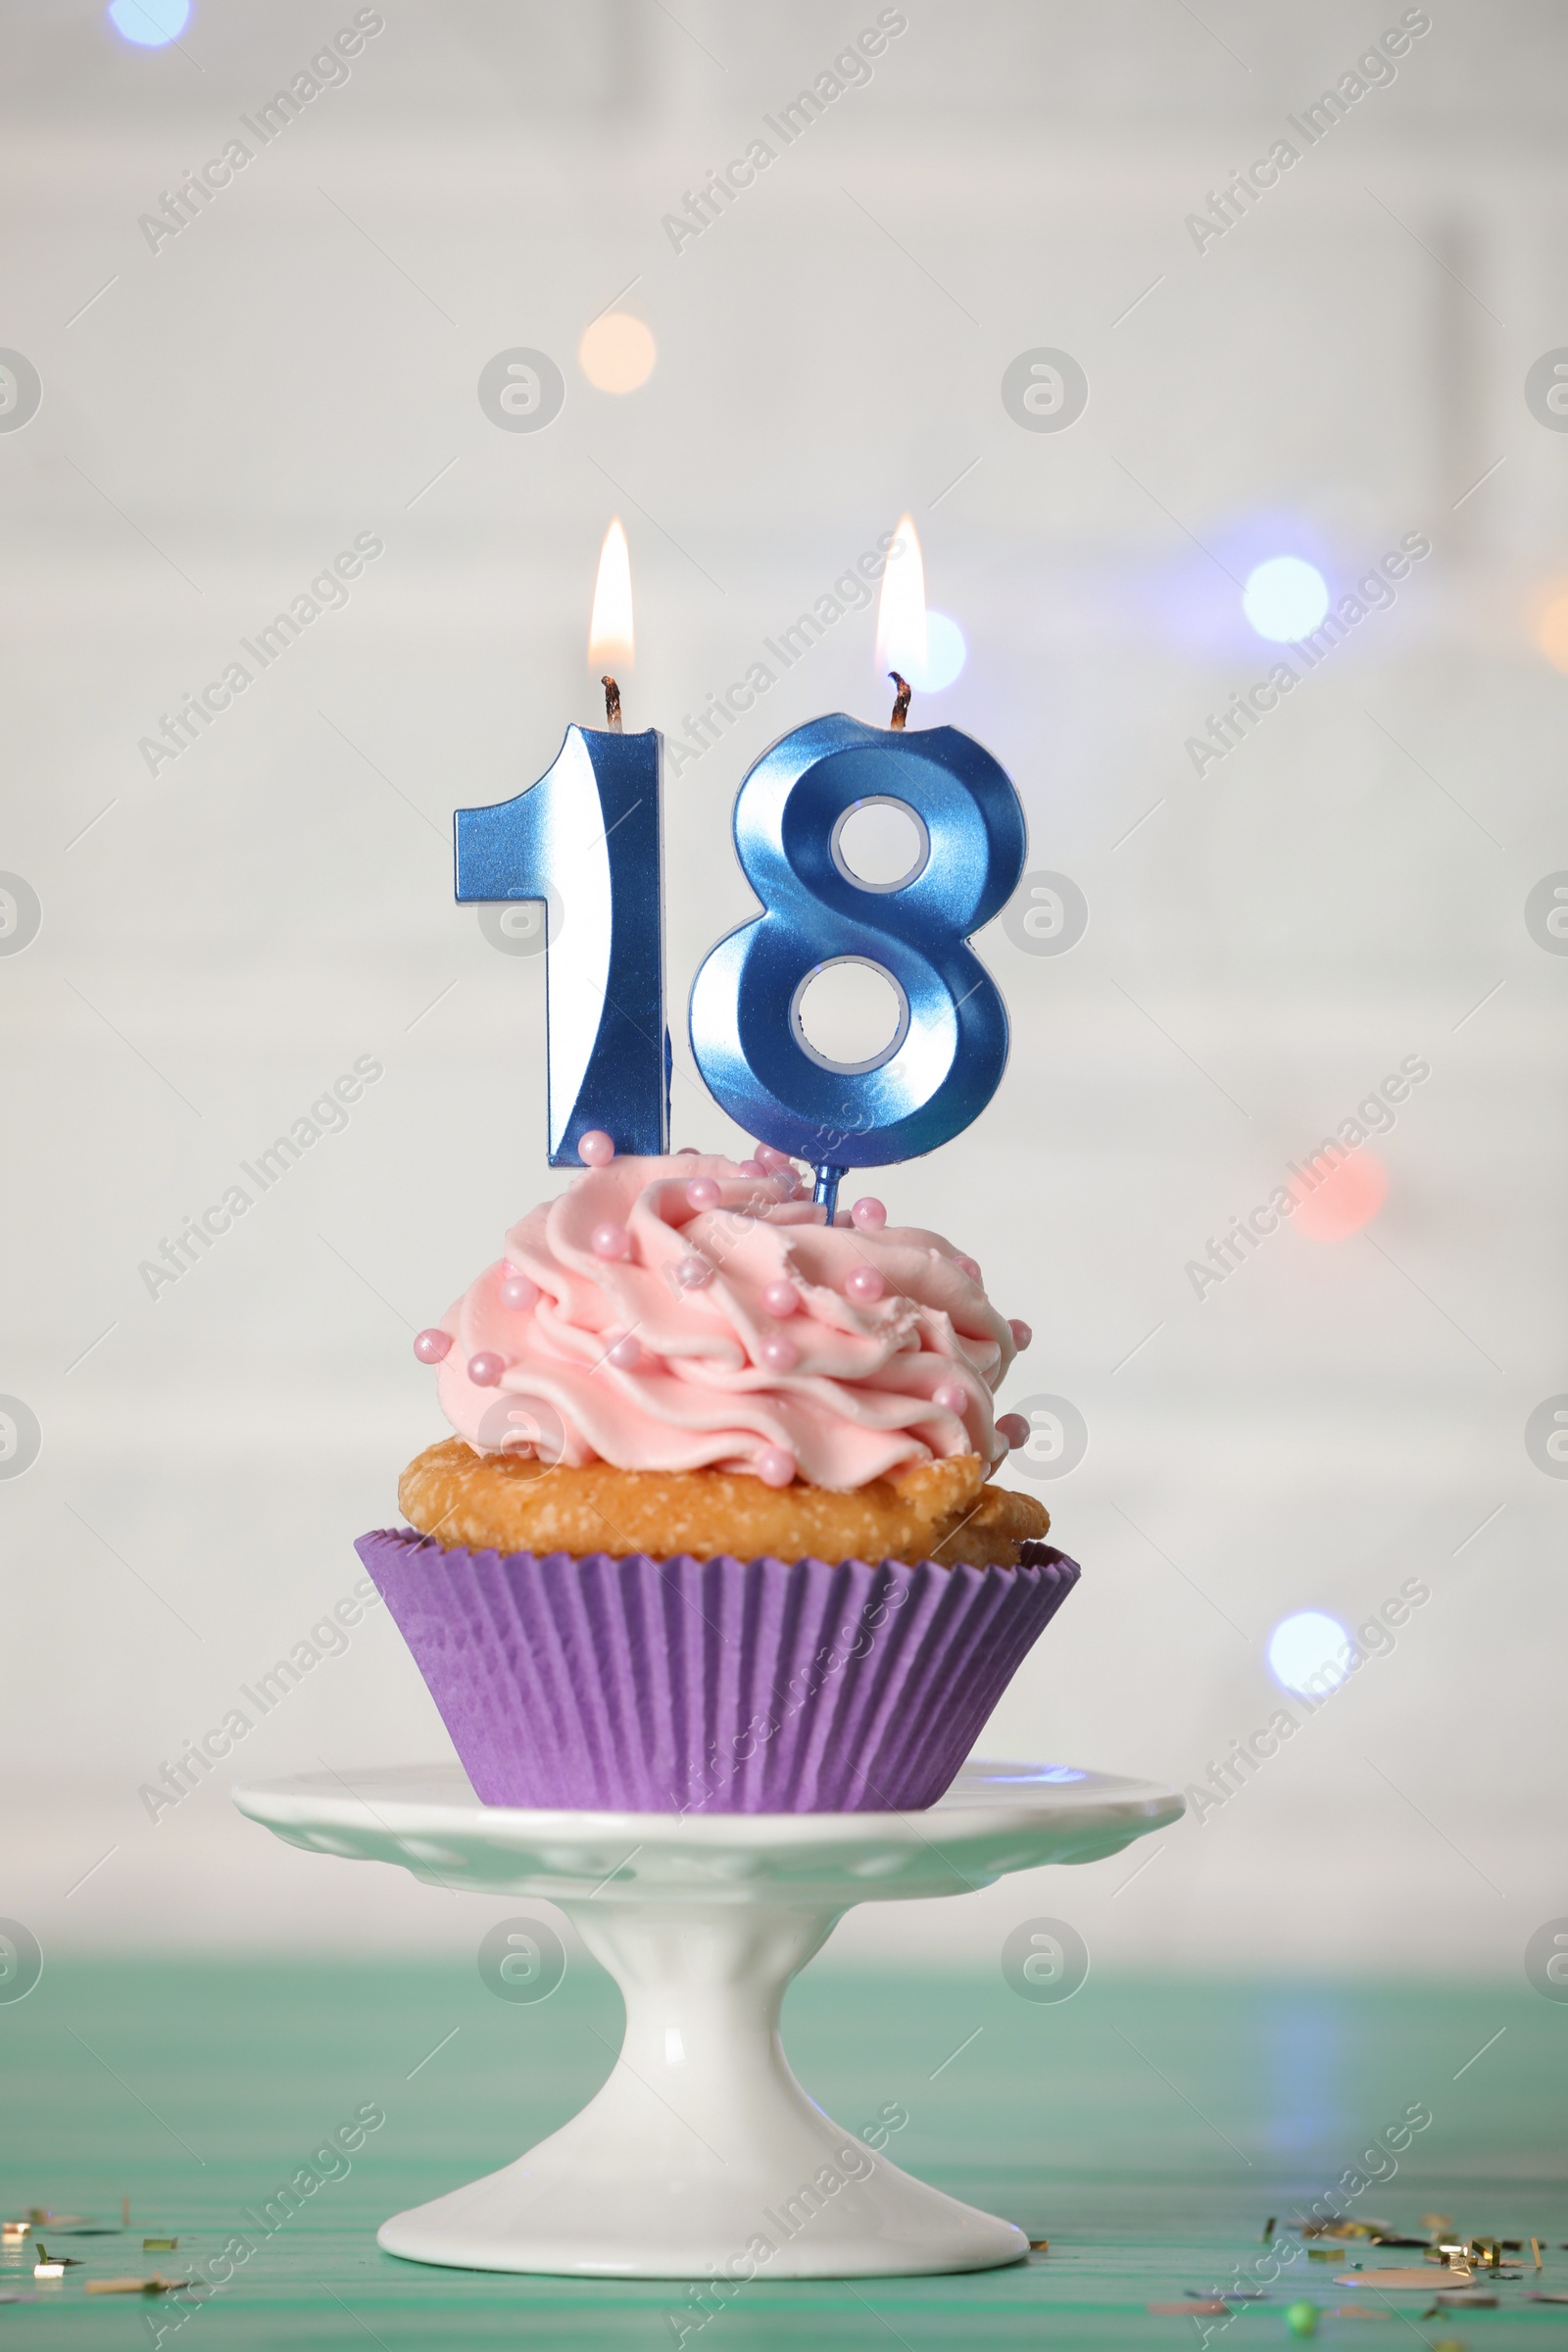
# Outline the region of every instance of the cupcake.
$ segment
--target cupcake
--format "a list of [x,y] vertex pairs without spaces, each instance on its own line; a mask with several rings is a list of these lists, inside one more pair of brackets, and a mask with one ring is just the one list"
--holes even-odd
[[1039,1501],[990,1483],[1024,1424],[993,1418],[993,1395],[1029,1333],[991,1306],[975,1264],[932,1232],[888,1226],[880,1203],[862,1200],[828,1226],[782,1153],[739,1163],[708,1156],[605,1157],[509,1232],[503,1255],[416,1345],[455,1433],[410,1463],[398,1489],[407,1528],[365,1536],[358,1547],[414,1654],[481,1801],[501,1805],[675,1812],[901,1810],[929,1806],[949,1785],[1018,1663],[1077,1579],[1077,1567],[1045,1542],[1050,1518]]

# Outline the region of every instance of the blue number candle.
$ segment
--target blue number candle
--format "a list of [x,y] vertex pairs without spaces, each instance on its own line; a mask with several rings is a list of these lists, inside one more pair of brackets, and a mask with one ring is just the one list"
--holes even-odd
[[[736,853],[764,911],[715,945],[699,970],[689,1007],[692,1048],[708,1088],[736,1121],[759,1140],[815,1163],[830,1216],[839,1174],[926,1153],[964,1130],[991,1100],[1004,1068],[1009,1031],[1001,993],[965,941],[1005,905],[1023,869],[1027,834],[1014,786],[995,759],[971,738],[948,726],[912,732],[885,730],[834,713],[797,728],[765,752],[744,779],[733,816]],[[813,1050],[801,1023],[805,986],[825,964],[845,958],[869,963],[893,984],[901,1004],[898,1033],[881,1056],[854,1068],[831,1063]],[[909,877],[891,889],[865,885],[852,874],[837,846],[844,819],[866,801],[892,801],[907,809],[923,835],[923,854]]]
[[550,1165],[580,1165],[579,1140],[590,1129],[607,1132],[619,1152],[660,1153],[667,1150],[669,1067],[664,1013],[662,920],[661,736],[654,729],[635,735],[571,726],[553,764],[532,787],[505,803],[456,811],[456,897],[461,901],[545,900],[547,908],[546,971]]

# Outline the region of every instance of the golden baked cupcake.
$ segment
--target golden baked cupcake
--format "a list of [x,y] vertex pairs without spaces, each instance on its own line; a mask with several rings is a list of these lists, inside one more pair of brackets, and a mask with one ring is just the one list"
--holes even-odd
[[410,1463],[399,1490],[410,1530],[365,1537],[359,1547],[414,1652],[481,1798],[496,1803],[646,1810],[859,1810],[928,1805],[948,1785],[1018,1662],[1078,1576],[1044,1541],[1050,1519],[1038,1501],[990,1483],[1024,1424],[994,1420],[993,1395],[1028,1333],[990,1305],[976,1266],[934,1233],[888,1227],[879,1202],[863,1201],[829,1227],[781,1153],[737,1164],[719,1158],[606,1156],[508,1234],[505,1253],[416,1344],[456,1433]]

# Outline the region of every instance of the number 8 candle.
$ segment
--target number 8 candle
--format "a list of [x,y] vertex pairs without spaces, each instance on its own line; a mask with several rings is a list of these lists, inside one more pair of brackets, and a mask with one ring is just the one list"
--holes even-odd
[[[705,1082],[729,1114],[763,1142],[818,1165],[818,1196],[831,1206],[838,1177],[854,1166],[877,1165],[926,1153],[967,1127],[991,1099],[1004,1068],[1009,1031],[1000,990],[966,944],[968,934],[1000,912],[1021,874],[1026,845],[1022,808],[1005,771],[978,743],[949,726],[910,734],[871,727],[842,713],[811,720],[774,744],[749,771],[736,801],[736,853],[764,911],[718,943],[701,966],[691,997],[691,1039]],[[809,1045],[800,1011],[807,985],[829,963],[847,960],[867,963],[892,983],[900,1004],[896,1035],[877,1057],[854,1066],[832,1063]],[[900,807],[914,820],[921,846],[911,872],[890,888],[856,877],[839,848],[845,821],[860,807],[879,800]]]

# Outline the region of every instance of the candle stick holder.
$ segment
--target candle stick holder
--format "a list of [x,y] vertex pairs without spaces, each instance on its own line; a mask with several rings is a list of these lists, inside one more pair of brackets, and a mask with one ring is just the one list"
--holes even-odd
[[833,1224],[836,1212],[839,1187],[844,1177],[849,1171],[847,1167],[825,1162],[815,1166],[814,1175],[813,1200],[824,1208],[824,1222],[828,1227]]

